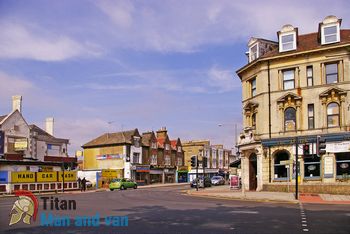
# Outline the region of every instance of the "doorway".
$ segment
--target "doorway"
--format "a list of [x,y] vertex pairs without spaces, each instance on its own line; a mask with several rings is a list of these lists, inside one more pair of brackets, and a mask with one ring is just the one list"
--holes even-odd
[[250,155],[249,160],[249,190],[254,191],[256,191],[257,187],[257,157],[255,153],[254,153]]

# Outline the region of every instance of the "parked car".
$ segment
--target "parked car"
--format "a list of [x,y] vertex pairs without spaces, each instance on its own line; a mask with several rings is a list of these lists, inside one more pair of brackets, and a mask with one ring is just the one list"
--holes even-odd
[[221,176],[213,176],[211,179],[212,186],[213,185],[224,185],[225,183],[225,179]]
[[91,181],[87,180],[86,181],[86,188],[92,188],[93,187],[93,183]]
[[116,178],[111,181],[109,185],[109,188],[112,192],[115,189],[126,190],[128,188],[132,188],[137,189],[137,183],[130,179],[120,178]]
[[205,177],[203,182],[203,177],[197,179],[195,179],[191,181],[190,186],[192,187],[196,187],[197,185],[197,181],[198,183],[198,187],[211,187],[211,182],[210,178],[206,177]]

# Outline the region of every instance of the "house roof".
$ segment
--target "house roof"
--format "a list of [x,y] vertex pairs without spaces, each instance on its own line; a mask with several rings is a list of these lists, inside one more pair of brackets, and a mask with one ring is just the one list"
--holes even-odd
[[326,45],[322,45],[319,41],[318,32],[301,35],[298,35],[297,44],[297,49],[295,50],[280,53],[278,48],[275,49],[263,55],[262,58],[271,57],[281,54],[292,54],[294,53],[308,51],[322,48],[329,47],[336,45],[346,44],[350,42],[350,29],[342,29],[344,30],[340,30],[340,42],[333,44]]
[[299,35],[297,37],[297,46],[296,50],[293,50],[285,52],[279,52],[279,48],[277,47],[274,49],[266,53],[257,59],[247,64],[241,68],[236,71],[238,74],[240,73],[252,64],[254,64],[260,61],[271,58],[279,56],[293,55],[297,53],[301,53],[320,49],[328,49],[338,46],[346,45],[350,43],[350,29],[343,29],[341,30],[340,31],[340,42],[325,45],[321,45],[320,41],[319,40],[319,33],[317,32],[307,34]]
[[172,149],[176,150],[177,142],[177,140],[171,140],[170,143],[171,141],[171,145]]
[[142,133],[142,142],[143,146],[148,146],[148,147],[150,146],[150,142],[152,137],[152,132],[145,132],[147,133]]
[[36,138],[37,137],[40,140],[50,143],[68,143],[69,141],[69,139],[59,138],[57,138],[51,135],[39,127],[33,124],[29,126],[31,132],[36,132],[37,134]]
[[164,144],[165,140],[164,138],[158,139],[160,138],[157,138],[158,148],[164,148]]
[[138,132],[137,128],[135,129],[126,131],[111,133],[106,133],[94,139],[87,143],[82,146],[84,148],[96,146],[110,145],[115,144],[132,144],[132,136],[140,136]]
[[0,117],[0,124],[2,121],[3,120],[9,115],[3,115],[1,116]]

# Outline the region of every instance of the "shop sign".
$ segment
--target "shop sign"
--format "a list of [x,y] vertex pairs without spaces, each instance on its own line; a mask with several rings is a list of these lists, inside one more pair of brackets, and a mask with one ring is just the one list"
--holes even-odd
[[8,171],[0,171],[0,184],[7,184],[8,182]]
[[56,182],[57,180],[57,172],[37,172],[37,182]]
[[41,171],[44,172],[49,172],[53,171],[53,167],[51,166],[41,166]]
[[239,177],[236,175],[232,176],[230,178],[230,188],[239,188]]
[[[67,182],[77,181],[77,172],[75,171],[64,171],[64,181]],[[63,173],[61,170],[59,173],[59,181],[62,182],[63,174]]]
[[178,172],[188,172],[188,167],[186,166],[178,166],[178,170],[177,168]]
[[22,138],[20,139],[15,139],[14,147],[15,151],[20,151],[27,150],[28,146],[28,142],[26,138]]
[[324,177],[327,178],[331,178],[333,177],[334,165],[333,157],[329,156],[325,156],[327,157],[324,157]]
[[117,170],[113,169],[102,169],[102,174],[101,172],[102,177],[115,177],[113,178],[117,177],[118,173],[117,175]]
[[148,166],[136,166],[136,172],[149,172],[150,171],[150,167]]
[[99,160],[104,160],[119,159],[123,159],[124,157],[123,155],[119,154],[107,154],[103,155],[96,155],[96,159]]
[[35,172],[21,171],[23,172],[11,172],[11,182],[14,183],[28,183],[35,182]]
[[334,153],[349,152],[350,152],[350,141],[343,141],[345,142],[333,143],[326,143],[326,152]]

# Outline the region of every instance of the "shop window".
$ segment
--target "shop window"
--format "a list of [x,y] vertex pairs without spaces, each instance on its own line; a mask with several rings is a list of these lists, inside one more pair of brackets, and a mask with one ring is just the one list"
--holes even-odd
[[277,179],[287,179],[288,175],[286,166],[284,162],[281,161],[284,161],[289,160],[289,155],[287,152],[283,151],[276,154],[274,160],[274,178]]
[[350,153],[337,153],[336,156],[336,171],[338,179],[340,177],[345,179],[349,179],[350,177]]
[[291,131],[296,130],[296,110],[293,108],[290,107],[286,109],[284,113],[284,123],[285,131]]
[[339,105],[336,103],[330,103],[327,107],[327,126],[330,127],[335,127],[339,126],[339,121],[340,117],[339,112]]
[[304,177],[307,178],[320,177],[320,158],[316,155],[309,158],[304,158]]

